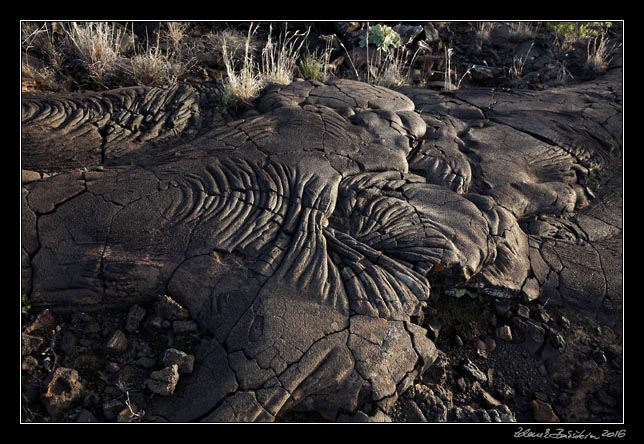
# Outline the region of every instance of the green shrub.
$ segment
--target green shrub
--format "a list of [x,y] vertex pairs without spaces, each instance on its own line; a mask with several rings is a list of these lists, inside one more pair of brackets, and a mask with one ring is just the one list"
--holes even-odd
[[367,47],[367,39],[366,35],[368,35],[368,43],[376,46],[378,50],[387,51],[390,46],[397,48],[401,46],[401,40],[400,35],[389,26],[377,24],[369,27],[367,33],[360,39],[360,47]]
[[309,53],[304,56],[301,60],[299,64],[301,72],[303,76],[306,80],[311,80],[324,81],[324,62],[321,57],[317,56],[315,53],[311,54]]
[[583,39],[588,39],[596,37],[601,34],[605,33],[605,29],[612,27],[612,22],[547,22],[546,27],[556,36],[563,49],[570,49],[576,40]]
[[23,314],[27,314],[31,308],[31,305],[29,297],[25,294],[23,293],[21,297],[21,310]]

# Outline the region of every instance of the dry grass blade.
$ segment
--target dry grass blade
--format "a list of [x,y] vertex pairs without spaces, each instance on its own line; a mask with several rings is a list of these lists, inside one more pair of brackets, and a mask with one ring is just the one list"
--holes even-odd
[[610,45],[610,41],[603,32],[594,38],[589,40],[587,47],[587,59],[585,65],[586,68],[591,71],[597,73],[601,73],[606,71],[612,59],[610,55],[615,46]]
[[496,22],[475,22],[473,26],[475,31],[476,35],[480,40],[485,41],[489,40],[492,30],[496,27]]
[[523,57],[514,56],[512,65],[510,68],[510,77],[513,79],[521,79],[522,77],[525,64],[534,45],[534,41],[526,53]]
[[421,49],[416,50],[414,54],[410,57],[410,53],[406,48],[402,47],[386,53],[385,58],[378,64],[376,72],[372,72],[374,83],[389,88],[396,88],[410,83],[410,75],[411,69],[418,54]]
[[264,80],[268,82],[283,85],[291,83],[293,79],[293,73],[299,57],[300,50],[309,32],[303,33],[295,32],[289,34],[286,30],[283,35],[280,35],[277,41],[273,41],[272,34],[272,26],[270,26],[267,42],[262,52],[262,64],[261,69]]
[[530,39],[535,37],[538,31],[538,27],[536,27],[530,22],[508,22],[508,29],[510,36],[516,39]]
[[71,48],[77,55],[87,70],[90,77],[94,82],[101,86],[106,84],[110,76],[113,75],[117,68],[119,60],[121,46],[125,37],[124,32],[116,29],[114,25],[107,22],[92,22],[82,23],[72,22],[69,27],[67,34],[71,43]]
[[228,41],[224,38],[222,44],[223,59],[227,74],[224,84],[223,101],[228,104],[239,102],[250,102],[257,97],[264,85],[263,79],[259,73],[251,51],[251,44],[253,36],[253,24],[250,25],[244,45],[244,53],[239,72],[236,68],[236,63],[235,50],[229,48]]

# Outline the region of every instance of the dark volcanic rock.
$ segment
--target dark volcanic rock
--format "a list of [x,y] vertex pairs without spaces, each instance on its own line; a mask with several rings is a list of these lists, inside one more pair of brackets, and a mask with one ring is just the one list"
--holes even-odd
[[[200,93],[185,84],[163,89],[139,87],[85,94],[23,95],[23,169],[56,174],[23,184],[23,270],[33,304],[71,309],[157,302],[143,324],[148,335],[202,332],[205,338],[195,351],[194,371],[179,378],[179,364],[152,373],[146,387],[160,395],[146,409],[150,416],[172,421],[271,421],[292,409],[315,411],[333,421],[344,411],[353,420],[384,419],[396,400],[436,360],[437,350],[424,329],[415,324],[429,301],[432,284],[449,289],[473,288],[480,297],[527,299],[571,306],[612,326],[621,324],[621,80],[616,69],[595,82],[540,92],[463,89],[446,94],[419,88],[404,88],[398,92],[349,80],[303,81],[268,88],[246,119],[218,121],[202,119],[208,105]],[[468,421],[513,420],[513,414],[503,405],[485,409],[449,405],[441,400],[432,417]],[[514,316],[517,334],[530,350],[538,351],[546,340],[546,331],[537,320]],[[488,377],[470,361],[461,370],[482,384]],[[123,327],[134,332],[141,321],[139,309]],[[496,404],[489,393],[477,398],[488,407]],[[453,30],[440,25],[440,38],[453,37]],[[114,341],[114,351],[126,350],[119,335]],[[499,317],[511,318],[510,309],[498,312]]]
[[133,305],[130,309],[127,316],[126,320],[125,329],[126,331],[131,333],[137,331],[139,327],[140,322],[142,321],[146,314],[146,310],[142,307],[138,305]]
[[535,422],[560,422],[560,420],[554,412],[550,404],[546,402],[537,399],[532,401],[531,404],[533,414]]

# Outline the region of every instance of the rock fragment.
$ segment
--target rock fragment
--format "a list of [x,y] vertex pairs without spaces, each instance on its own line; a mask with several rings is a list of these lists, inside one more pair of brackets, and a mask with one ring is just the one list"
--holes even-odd
[[108,340],[106,346],[108,353],[118,354],[122,353],[126,350],[128,345],[128,341],[126,335],[120,330],[116,330]]
[[169,320],[173,321],[180,320],[185,320],[189,318],[189,313],[187,309],[183,307],[177,302],[169,296],[165,295],[158,300],[155,305],[155,309],[157,314],[163,318]]
[[83,391],[83,385],[80,380],[78,372],[74,369],[58,367],[52,375],[45,392],[42,397],[49,414],[55,417],[59,417],[70,409],[73,403],[79,400]]
[[178,365],[174,364],[158,371],[152,372],[147,382],[147,387],[153,392],[163,396],[169,396],[173,394],[179,379]]
[[551,405],[549,403],[536,399],[531,402],[531,405],[533,416],[536,422],[552,423],[553,422],[560,422],[560,420],[553,410]]
[[131,333],[137,331],[140,323],[146,314],[146,310],[142,307],[138,305],[133,305],[130,309],[127,316],[126,320],[125,329],[126,331]]
[[194,362],[194,355],[189,355],[182,351],[173,348],[169,348],[163,353],[162,360],[164,366],[168,367],[176,364],[178,367],[179,374],[190,374],[193,372]]

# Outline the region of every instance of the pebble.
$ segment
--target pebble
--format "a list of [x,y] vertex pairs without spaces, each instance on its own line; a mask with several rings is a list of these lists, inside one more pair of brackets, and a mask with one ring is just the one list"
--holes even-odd
[[25,356],[22,361],[21,369],[29,374],[33,373],[38,367],[39,365],[37,359],[32,356]]
[[517,314],[522,317],[527,319],[530,318],[530,311],[528,307],[520,304],[517,309]]
[[39,314],[34,321],[26,326],[23,331],[24,333],[29,334],[36,332],[40,332],[49,335],[55,328],[57,323],[55,318],[53,314],[49,309],[46,309]]
[[549,314],[542,308],[538,310],[538,316],[540,321],[544,323],[548,323],[550,320],[551,319]]
[[151,315],[153,316],[148,316],[145,323],[145,328],[149,331],[154,332],[162,329],[162,325],[164,321],[160,316],[156,315]]
[[479,369],[473,362],[468,359],[466,359],[461,366],[461,368],[465,373],[481,383],[487,382],[487,378],[486,374]]
[[560,422],[560,420],[553,410],[551,405],[549,403],[536,399],[531,402],[531,405],[533,416],[536,422],[550,423],[555,422]]
[[126,320],[125,329],[126,331],[131,333],[137,331],[139,327],[140,323],[146,315],[146,310],[142,307],[138,305],[133,305],[130,309],[127,316]]
[[38,350],[43,343],[43,339],[36,336],[32,336],[28,334],[22,333],[21,338],[21,347],[22,355],[25,356],[30,354],[33,352]]
[[512,332],[510,326],[506,325],[497,328],[496,333],[497,338],[498,338],[505,341],[511,342],[513,338],[512,336]]
[[179,379],[178,366],[174,363],[173,365],[151,373],[146,385],[151,391],[162,396],[169,396],[173,394]]
[[505,402],[507,402],[513,399],[514,399],[515,395],[514,389],[509,385],[505,383],[501,383],[499,387],[497,388],[496,392],[499,397],[500,398]]
[[564,329],[570,329],[571,325],[569,319],[562,315],[559,320],[559,322]]
[[106,347],[108,352],[118,354],[123,353],[127,349],[128,341],[126,335],[120,330],[116,330],[107,342]]
[[565,346],[566,342],[562,335],[560,334],[550,334],[549,337],[550,341],[553,346],[554,347],[559,350],[563,349]]
[[155,305],[155,309],[157,314],[163,318],[171,321],[184,320],[189,319],[189,314],[188,310],[183,307],[168,295],[165,295],[158,300]]
[[102,406],[103,413],[105,417],[108,421],[116,421],[119,413],[125,406],[123,402],[117,399],[112,399],[103,403]]
[[189,355],[182,351],[173,348],[169,348],[163,353],[162,360],[164,366],[167,367],[175,364],[178,366],[178,370],[180,374],[190,374],[193,372],[194,364],[194,355]]

